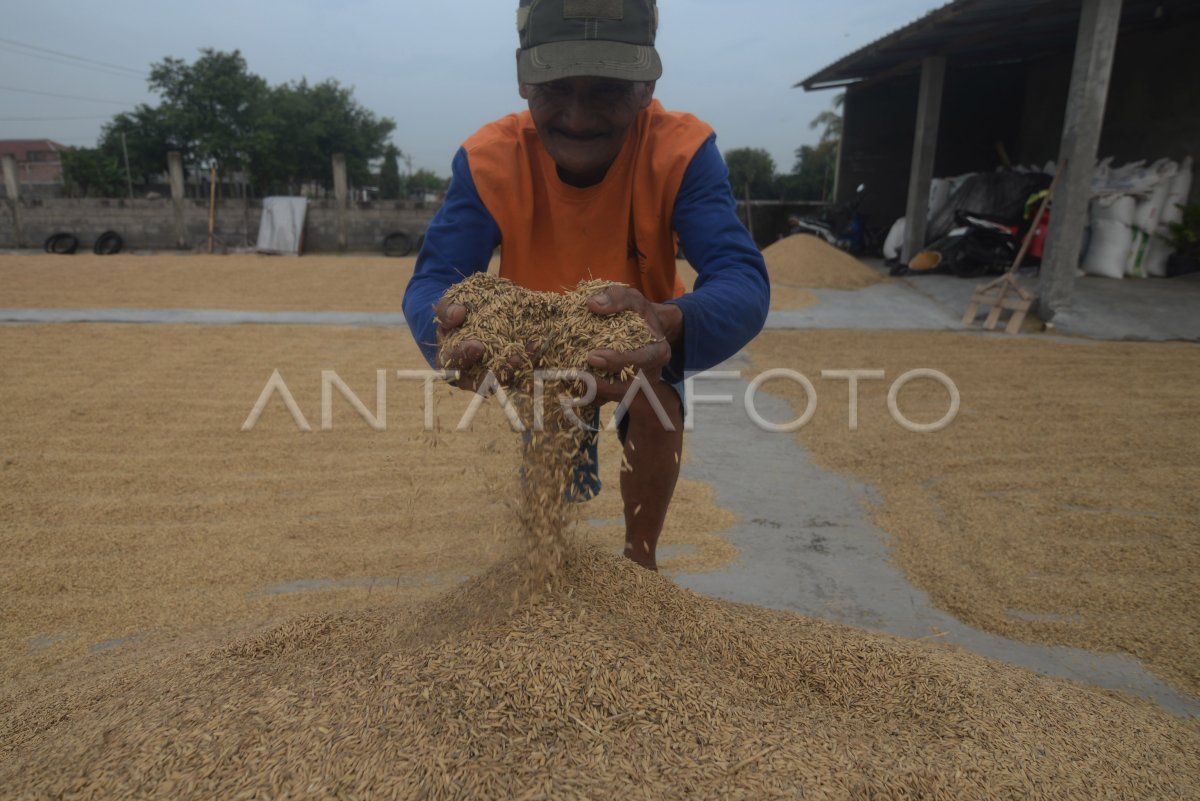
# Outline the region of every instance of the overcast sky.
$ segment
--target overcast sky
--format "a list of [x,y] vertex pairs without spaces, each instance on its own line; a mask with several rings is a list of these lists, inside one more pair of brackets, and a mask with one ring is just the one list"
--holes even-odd
[[[202,47],[242,51],[250,70],[273,84],[306,78],[311,82],[332,78],[351,88],[360,104],[397,122],[393,142],[413,158],[413,169],[424,167],[446,176],[456,146],[484,123],[522,107],[515,87],[515,0],[255,0],[194,2],[133,0],[40,0],[7,4],[0,27],[0,139],[49,138],[71,146],[94,146],[103,123],[112,115],[140,103],[158,104],[144,82],[149,65],[171,55],[192,62]],[[722,152],[737,147],[765,147],[782,173],[791,169],[795,147],[818,139],[807,123],[830,104],[835,92],[806,93],[791,86],[845,55],[943,4],[934,0],[863,0],[832,2],[801,0],[660,0],[659,48],[665,68],[656,95],[668,109],[690,111],[714,126]],[[126,68],[122,71],[62,58],[46,50]]]

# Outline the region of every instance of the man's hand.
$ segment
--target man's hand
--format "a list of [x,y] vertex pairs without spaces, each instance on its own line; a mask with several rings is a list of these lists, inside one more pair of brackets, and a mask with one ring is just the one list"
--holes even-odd
[[465,340],[449,348],[443,346],[446,337],[463,325],[467,316],[467,308],[460,304],[452,304],[444,298],[435,306],[435,318],[437,322],[438,351],[437,362],[438,369],[459,370],[459,380],[453,384],[464,389],[475,390],[483,380],[484,376],[480,363],[484,354],[483,342],[476,340]]
[[[634,373],[641,372],[652,382],[661,381],[661,370],[670,360],[672,343],[677,343],[681,329],[681,312],[673,305],[651,303],[637,290],[630,287],[614,285],[590,298],[587,305],[590,311],[603,317],[625,311],[634,311],[642,317],[654,338],[652,343],[632,351],[619,352],[611,349],[599,349],[591,351],[588,356],[588,367],[600,372],[618,375],[626,368],[631,368]],[[621,400],[629,389],[632,381],[608,380],[598,379],[597,384],[597,399],[601,401]]]
[[[465,390],[477,391],[487,376],[482,362],[485,351],[483,343],[478,340],[464,340],[449,348],[442,348],[446,337],[464,324],[469,310],[461,304],[450,303],[443,298],[435,308],[435,315],[439,348],[437,362],[438,369],[459,370],[459,378],[452,385]],[[498,381],[507,386],[522,365],[521,357],[514,354],[508,358],[508,370],[499,370]]]

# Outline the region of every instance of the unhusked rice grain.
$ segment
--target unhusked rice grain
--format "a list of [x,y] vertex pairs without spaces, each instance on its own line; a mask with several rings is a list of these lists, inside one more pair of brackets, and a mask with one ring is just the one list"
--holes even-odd
[[41,731],[0,768],[0,784],[12,798],[318,798],[481,799],[545,798],[726,799],[895,799],[1192,798],[1200,791],[1200,731],[1146,703],[1044,677],[963,652],[697,596],[621,558],[588,549],[567,554],[559,586],[535,604],[508,604],[525,571],[520,562],[506,562],[408,617],[389,607],[352,615],[302,618],[256,637],[141,669],[93,692],[66,716],[49,709],[29,722]]

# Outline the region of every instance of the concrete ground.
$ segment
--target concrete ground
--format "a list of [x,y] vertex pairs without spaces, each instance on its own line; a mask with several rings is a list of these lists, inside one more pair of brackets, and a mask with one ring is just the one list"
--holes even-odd
[[[1071,306],[1058,312],[1051,321],[1053,331],[1061,335],[1113,341],[1128,340],[1155,341],[1178,340],[1200,341],[1200,273],[1168,279],[1110,279],[1087,275],[1076,279]],[[945,275],[909,275],[871,288],[878,299],[898,297],[904,308],[913,307],[920,310],[907,318],[912,325],[868,325],[874,328],[962,328],[961,319],[976,285],[985,279],[966,279]],[[1019,280],[1023,287],[1037,295],[1038,278],[1024,274]],[[828,314],[849,301],[833,296]],[[869,265],[886,274],[886,268],[877,260],[868,260]],[[830,292],[818,290],[823,306]],[[979,328],[986,309],[981,311],[974,327]],[[832,324],[822,320],[818,327],[842,327]],[[876,304],[881,301],[868,296],[863,299]],[[859,311],[872,307],[858,306]]]
[[[718,503],[734,511],[741,522],[724,535],[742,551],[737,563],[719,572],[677,575],[678,582],[703,593],[911,637],[934,639],[1041,672],[1147,697],[1176,714],[1200,717],[1200,700],[1181,695],[1148,673],[1131,657],[1020,643],[976,630],[937,609],[890,564],[886,533],[873,526],[864,501],[872,498],[872,488],[817,468],[791,436],[767,433],[753,425],[739,407],[700,407],[689,442],[693,458],[684,475],[713,484]],[[1101,339],[1200,340],[1200,275],[1189,278],[1116,281],[1091,277],[1078,280],[1073,306],[1054,318],[1056,336]],[[934,275],[905,277],[857,291],[813,290],[821,302],[803,310],[772,313],[767,326],[780,329],[843,328],[886,330],[969,330],[960,320],[977,280]],[[163,309],[0,309],[0,322],[108,322],[224,324],[271,323],[385,326],[404,324],[399,314],[309,313]],[[782,401],[759,393],[758,409],[767,419],[786,420],[794,416]],[[740,394],[747,388],[742,379],[715,379],[705,383],[705,394]],[[807,492],[798,516],[794,494],[798,473]],[[745,366],[735,358],[726,369]],[[1024,279],[1035,290],[1036,280]]]

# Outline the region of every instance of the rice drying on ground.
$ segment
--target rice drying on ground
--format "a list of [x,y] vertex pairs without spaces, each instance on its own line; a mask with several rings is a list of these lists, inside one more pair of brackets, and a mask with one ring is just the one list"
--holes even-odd
[[[0,588],[0,707],[10,698],[35,698],[78,673],[211,633],[227,638],[230,631],[311,614],[428,599],[509,554],[515,530],[501,500],[515,493],[521,441],[494,402],[484,403],[468,431],[456,430],[474,395],[433,382],[431,429],[424,430],[424,382],[396,379],[395,369],[428,369],[408,330],[276,325],[244,326],[65,324],[0,326],[0,412],[15,424],[0,429]],[[727,565],[737,551],[717,533],[732,525],[732,514],[716,505],[711,485],[682,477],[660,541],[668,548],[659,568],[702,572]],[[620,553],[625,538],[618,484],[621,449],[614,434],[600,435],[602,494],[580,507],[579,537]],[[376,431],[335,391],[331,400],[331,429],[322,426],[322,372],[332,369],[373,413],[378,370],[386,370],[387,429]],[[302,432],[276,394],[252,431],[240,430],[269,376],[277,368],[314,431]]]
[[[1200,346],[1193,343],[1107,343],[932,332],[842,331],[764,332],[749,348],[756,369],[796,368],[813,380],[821,398],[812,419],[794,435],[817,464],[876,487],[880,498],[872,511],[905,575],[940,607],[971,626],[1012,638],[1130,655],[1186,693],[1200,697],[1200,582],[1200,495],[1186,488],[1200,487],[1200,392],[1196,391]],[[933,368],[951,379],[961,395],[961,407],[951,423],[936,433],[915,434],[894,421],[887,402],[892,383],[914,368]],[[936,381],[921,378],[905,385],[896,398],[897,409],[915,423],[935,423],[951,407],[946,388]],[[882,380],[864,379],[857,384],[857,430],[850,430],[847,382],[819,379],[822,370],[875,369],[885,372]],[[775,380],[763,388],[790,401],[798,415],[810,401],[796,382]],[[803,509],[805,487],[797,485],[798,515]]]
[[213,650],[174,657],[79,691],[68,716],[52,703],[23,717],[22,743],[0,769],[0,782],[11,798],[391,798],[406,799],[627,798],[640,799],[894,799],[1191,798],[1200,793],[1200,730],[1139,701],[1042,677],[967,653],[698,596],[623,559],[590,549],[568,554],[560,586],[536,604],[509,605],[525,568],[507,562],[417,612],[386,607],[351,615],[302,618]]
[[798,234],[781,239],[762,250],[773,287],[778,286],[786,291],[798,289],[827,289],[852,290],[864,288],[887,280],[883,276],[846,252],[830,245],[815,236]]
[[[815,305],[820,302],[817,296],[809,290],[794,286],[778,284],[772,276],[771,288],[770,311],[777,311],[795,310]],[[697,274],[687,261],[679,260],[677,264],[677,272],[686,290],[692,292]]]
[[70,255],[25,254],[0,256],[0,286],[4,287],[3,307],[15,308],[191,308],[272,311],[340,311],[399,312],[406,284],[414,271],[415,257],[389,259],[375,254],[272,256],[258,254],[210,255],[170,252],[105,255],[84,254]]
[[[0,785],[14,798],[358,797],[363,798],[873,798],[1189,798],[1200,792],[1200,727],[1171,718],[1150,704],[1053,680],[954,650],[699,597],[624,560],[565,544],[555,581],[535,604],[513,602],[530,574],[526,559],[506,562],[414,612],[412,605],[380,601],[377,607],[295,618],[259,634],[167,656],[148,654],[107,677],[66,683],[33,699],[0,698]],[[203,380],[196,363],[176,358],[204,332],[163,327],[121,354],[125,379],[156,358],[189,374],[173,383]],[[37,514],[26,499],[54,469],[38,462],[86,452],[86,435],[78,426],[41,445],[20,440],[22,470],[48,470],[23,480],[21,497],[7,496],[7,509],[24,516]],[[90,411],[70,406],[69,380],[79,380],[83,395],[111,380],[115,363],[63,377],[62,419]],[[146,402],[148,380],[98,410],[96,425],[130,421],[129,403]],[[145,581],[149,556],[92,538],[91,547],[139,561],[133,576]],[[115,457],[80,479],[83,491],[107,486]],[[339,445],[317,441],[288,451],[298,464]],[[44,403],[45,388],[30,388],[18,403],[4,395],[8,410]],[[806,354],[840,359],[817,367],[862,366],[832,347]],[[236,343],[225,341],[207,357],[226,371]],[[221,451],[206,464],[210,472],[236,470],[234,456]],[[187,399],[178,397],[153,419],[176,420]],[[219,421],[230,415],[216,393],[204,408]],[[193,507],[169,509],[183,534]],[[53,555],[65,565],[76,555],[63,539]],[[138,337],[129,327],[107,327],[106,337]],[[439,521],[446,530],[471,524],[459,515]],[[256,362],[248,372],[255,392],[263,377]],[[241,448],[261,451],[264,440],[241,439]],[[111,488],[124,498],[135,476]],[[25,359],[45,346],[32,338]],[[412,495],[429,504],[435,488]],[[126,511],[103,507],[111,518]]]

